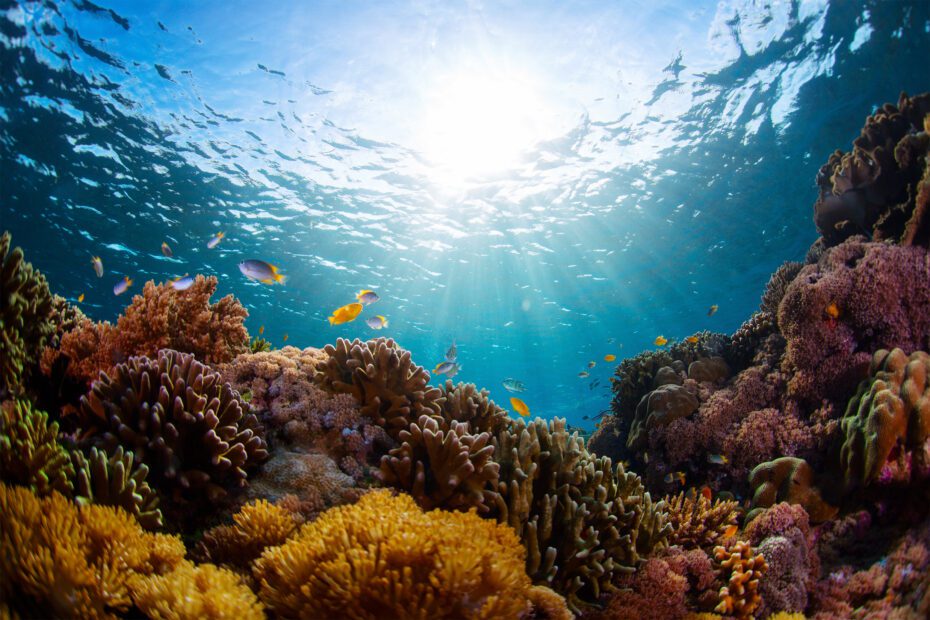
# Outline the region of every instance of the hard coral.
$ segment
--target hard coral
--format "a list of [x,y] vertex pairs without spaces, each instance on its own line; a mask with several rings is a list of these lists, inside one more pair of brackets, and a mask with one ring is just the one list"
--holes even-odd
[[279,618],[318,617],[376,618],[516,618],[529,611],[531,582],[524,571],[523,550],[513,530],[467,513],[437,511],[423,513],[409,496],[392,497],[388,491],[375,491],[364,496],[357,504],[328,510],[315,521],[305,525],[286,544],[266,550],[254,564],[253,573],[261,588],[260,597]]
[[384,428],[392,438],[396,439],[400,432],[407,429],[410,423],[418,420],[421,415],[440,417],[441,390],[429,386],[430,375],[425,369],[413,363],[409,352],[402,349],[391,339],[380,338],[363,343],[357,339],[352,342],[339,338],[334,346],[329,344],[323,349],[328,358],[317,365],[316,381],[329,391],[351,394],[360,404],[362,413]]
[[663,385],[643,396],[636,410],[627,440],[627,448],[633,451],[639,451],[646,445],[649,431],[657,427],[669,425],[677,419],[689,416],[698,409],[698,401],[696,396],[683,386],[668,384]]
[[109,618],[130,608],[132,584],[138,576],[165,572],[181,562],[185,551],[179,538],[144,532],[131,515],[118,509],[99,506],[79,507],[58,493],[40,499],[27,489],[0,485],[0,575],[0,599],[27,617],[62,617]]
[[837,513],[836,507],[824,501],[819,490],[814,484],[814,471],[805,460],[795,457],[782,457],[770,462],[760,464],[751,471],[750,484],[754,490],[752,505],[753,510],[749,515],[750,519],[757,514],[756,510],[773,506],[777,502],[785,501],[803,506],[813,522],[822,522],[833,518]]
[[692,491],[688,493],[682,492],[674,497],[666,498],[669,522],[673,528],[668,540],[670,545],[678,545],[686,549],[702,548],[708,551],[720,543],[727,537],[735,534],[739,505],[737,501],[717,499],[713,502],[702,494]]
[[489,392],[485,389],[480,390],[473,384],[460,383],[454,386],[452,380],[447,380],[442,387],[441,415],[447,424],[453,422],[467,423],[470,433],[480,433],[484,432],[495,433],[501,429],[507,423],[509,416],[505,411],[488,398]]
[[861,384],[857,393],[849,402],[845,416],[841,421],[843,440],[840,458],[840,466],[847,490],[876,483],[903,482],[930,477],[930,355],[919,350],[908,356],[900,349],[878,351],[873,355],[869,378]]
[[93,504],[120,507],[134,516],[145,529],[154,529],[163,526],[162,513],[158,508],[159,498],[147,482],[148,467],[144,463],[134,464],[133,452],[124,452],[123,447],[118,447],[110,457],[104,452],[91,447],[87,456],[75,449],[71,454],[75,473],[74,498],[81,505]]
[[58,422],[49,423],[47,414],[34,409],[28,401],[12,400],[0,403],[0,479],[8,483],[26,486],[40,495],[46,495],[54,491],[69,494],[72,488],[71,478],[74,472],[68,452],[58,443]]
[[759,580],[765,574],[767,567],[766,561],[762,555],[754,555],[751,546],[744,542],[738,542],[729,549],[721,545],[714,549],[714,557],[720,569],[728,576],[727,585],[720,589],[720,601],[715,611],[742,619],[750,618],[762,601],[758,593]]
[[141,612],[153,620],[197,620],[202,618],[248,620],[260,620],[265,618],[264,608],[250,589],[235,573],[209,564],[195,565],[185,560],[165,575],[151,575],[138,578],[133,582],[132,601]]
[[0,398],[19,391],[31,365],[37,363],[45,343],[54,333],[55,327],[51,320],[52,310],[52,300],[45,277],[24,260],[24,255],[19,246],[10,251],[11,235],[5,231],[0,237],[0,314]]
[[150,483],[177,500],[217,500],[226,494],[226,487],[246,485],[247,470],[268,457],[259,423],[237,392],[219,382],[220,376],[189,355],[162,349],[156,359],[137,357],[117,366],[113,378],[103,373],[87,396],[81,399],[82,424],[100,431],[89,440],[111,453],[121,446],[134,452],[136,463],[144,463],[150,467]]

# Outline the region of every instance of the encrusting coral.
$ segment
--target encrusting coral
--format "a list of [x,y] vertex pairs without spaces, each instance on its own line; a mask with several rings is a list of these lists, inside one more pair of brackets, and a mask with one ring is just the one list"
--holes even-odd
[[714,550],[714,557],[719,568],[727,575],[727,583],[720,591],[720,601],[715,611],[741,619],[750,618],[762,601],[758,593],[759,581],[768,569],[763,555],[754,555],[751,546],[745,542],[737,542],[731,547],[717,546]]
[[246,485],[247,471],[268,457],[260,425],[241,398],[229,385],[220,383],[220,376],[189,355],[162,349],[155,359],[137,357],[117,366],[113,377],[103,374],[81,401],[81,426],[98,431],[87,440],[111,453],[121,446],[133,452],[137,463],[145,463],[150,469],[149,482],[173,500],[205,499],[215,501],[224,496],[228,487]]
[[71,491],[74,471],[69,454],[58,442],[58,422],[49,422],[47,413],[34,409],[28,401],[17,399],[0,403],[0,480],[30,488],[41,496],[57,491],[68,495]]
[[794,457],[781,457],[772,461],[760,464],[750,472],[750,484],[754,491],[752,502],[752,510],[748,515],[750,519],[757,514],[757,510],[770,507],[779,502],[786,502],[803,506],[813,522],[822,522],[833,518],[838,513],[838,508],[825,501],[820,491],[815,485],[813,468],[803,459]]
[[234,523],[230,525],[223,525],[212,528],[205,533],[197,548],[198,557],[217,564],[230,565],[238,569],[247,569],[250,563],[262,554],[265,549],[283,544],[295,531],[300,524],[300,519],[288,510],[264,500],[256,500],[243,506],[238,513],[233,516]]
[[20,390],[31,366],[37,362],[47,340],[54,334],[55,328],[52,318],[52,300],[45,277],[24,260],[24,255],[19,246],[10,250],[12,239],[7,231],[0,235],[0,314],[0,399]]
[[132,600],[135,606],[149,618],[161,620],[197,620],[202,618],[238,620],[260,620],[265,618],[264,607],[240,577],[231,571],[208,564],[195,565],[184,560],[168,574],[139,577],[133,581]]
[[672,528],[668,541],[669,545],[678,545],[685,549],[701,548],[708,551],[723,541],[726,537],[735,535],[739,505],[737,501],[717,499],[712,501],[702,493],[697,493],[693,489],[687,493],[683,491],[676,496],[666,498],[668,521]]
[[57,492],[41,499],[27,489],[0,484],[0,575],[0,600],[25,617],[56,617],[111,618],[116,613],[130,610],[132,585],[139,576],[164,573],[182,562],[185,550],[181,540],[176,537],[145,532],[130,514],[112,507],[92,506],[79,507]]
[[156,529],[163,525],[162,513],[158,508],[159,499],[156,493],[147,483],[148,468],[144,463],[134,464],[133,452],[125,452],[121,446],[116,448],[112,456],[108,457],[104,451],[91,447],[86,457],[78,449],[70,453],[74,468],[74,499],[81,505],[94,504],[120,507],[134,516],[145,529]]
[[356,505],[330,509],[313,522],[305,525],[284,545],[267,549],[253,565],[253,574],[260,587],[259,597],[278,618],[327,617],[400,619],[405,618],[516,618],[531,611],[532,583],[524,571],[523,549],[511,528],[482,519],[471,513],[436,511],[424,513],[408,495],[392,496],[388,491],[374,491],[363,496]]

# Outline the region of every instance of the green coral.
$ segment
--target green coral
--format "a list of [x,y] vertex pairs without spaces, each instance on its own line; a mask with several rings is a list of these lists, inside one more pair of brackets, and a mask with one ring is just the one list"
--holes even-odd
[[147,482],[148,467],[144,464],[134,465],[133,453],[118,447],[108,459],[105,452],[92,447],[87,456],[76,450],[71,455],[75,471],[75,481],[74,498],[81,505],[94,504],[120,507],[133,515],[145,529],[154,529],[162,526],[162,514],[158,508],[159,498]]
[[266,352],[271,350],[271,343],[267,340],[261,337],[257,336],[252,338],[249,345],[251,353],[255,353]]
[[22,383],[31,365],[36,364],[47,341],[55,331],[51,318],[52,310],[52,300],[45,277],[24,260],[23,251],[18,247],[11,250],[11,235],[5,231],[0,237],[0,398],[5,393],[17,393],[21,391]]
[[55,490],[68,495],[72,488],[73,469],[68,452],[58,443],[58,423],[49,423],[47,413],[33,409],[29,402],[19,399],[5,402],[0,407],[0,478],[5,482],[28,487],[39,495],[46,495]]

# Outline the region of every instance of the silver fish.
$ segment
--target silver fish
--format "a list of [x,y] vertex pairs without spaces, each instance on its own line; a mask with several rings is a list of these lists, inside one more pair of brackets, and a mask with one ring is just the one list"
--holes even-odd
[[211,249],[215,248],[224,237],[226,233],[218,232],[208,241],[207,246],[210,250]]
[[91,262],[95,272],[98,278],[103,276],[104,272],[103,262],[99,256],[93,256]]
[[445,355],[446,361],[451,362],[455,362],[457,355],[457,350],[454,338],[453,343],[447,351]]
[[515,393],[520,393],[525,392],[526,388],[522,381],[511,378],[503,380],[502,385],[508,392]]
[[176,290],[183,291],[189,289],[195,281],[195,276],[186,275],[170,281],[170,286]]
[[451,373],[450,377],[459,371],[460,367],[457,363],[450,361],[444,361],[439,364],[434,368],[433,372],[436,374],[447,374]]
[[277,267],[264,261],[253,259],[249,259],[239,263],[239,270],[248,278],[266,284],[284,283],[286,276],[280,274]]
[[378,315],[377,316],[368,318],[365,323],[372,329],[379,330],[383,328],[388,327],[388,320],[384,316]]
[[124,277],[124,279],[120,281],[113,287],[113,291],[114,295],[120,295],[126,292],[132,284],[134,282],[128,277]]

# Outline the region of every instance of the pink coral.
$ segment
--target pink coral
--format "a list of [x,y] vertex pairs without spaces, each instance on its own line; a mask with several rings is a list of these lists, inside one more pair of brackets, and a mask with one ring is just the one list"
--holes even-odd
[[772,408],[765,408],[748,414],[738,425],[730,445],[733,467],[747,472],[759,463],[784,455],[796,455],[802,450],[810,449],[816,443],[810,428],[795,415]]
[[584,615],[587,620],[677,620],[685,618],[688,611],[686,596],[689,586],[688,579],[682,574],[674,570],[664,559],[655,557],[648,559],[633,575],[621,577],[621,591],[611,598],[609,604],[602,612]]

